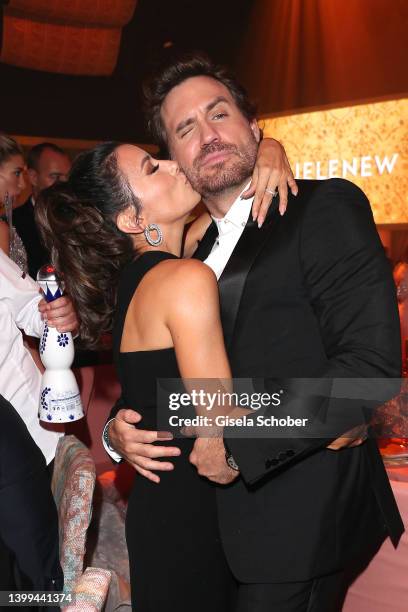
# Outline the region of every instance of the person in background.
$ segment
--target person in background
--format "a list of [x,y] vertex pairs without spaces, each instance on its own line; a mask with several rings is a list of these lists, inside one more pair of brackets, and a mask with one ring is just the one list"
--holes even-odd
[[[4,397],[0,394],[0,589],[8,591],[18,589],[44,591],[61,591],[63,587],[63,574],[59,560],[58,516],[51,490],[44,457],[30,435],[25,424],[15,409]],[[16,581],[13,556],[16,561],[18,576]]]
[[13,205],[15,198],[19,196],[25,187],[24,173],[25,165],[22,149],[15,140],[4,134],[0,133],[0,247],[20,268],[24,272],[28,272],[27,254],[20,236],[13,223]]
[[48,262],[49,256],[40,239],[34,217],[34,207],[36,199],[42,190],[59,181],[66,181],[70,170],[71,164],[69,157],[60,147],[52,143],[44,142],[34,146],[29,152],[27,158],[27,176],[32,189],[32,193],[26,202],[14,210],[14,223],[26,249],[28,260],[28,270],[31,277],[35,279],[38,271],[41,266]]
[[28,275],[23,276],[19,268],[0,250],[0,393],[13,405],[24,421],[32,437],[41,450],[48,465],[53,460],[60,433],[45,427],[38,420],[41,374],[30,351],[24,344],[22,330],[29,336],[40,337],[43,325],[42,316],[46,316],[49,325],[54,326],[60,331],[77,331],[78,321],[70,299],[65,296],[48,304],[42,299],[39,287]]
[[394,280],[396,285],[401,330],[402,352],[404,371],[408,374],[408,356],[407,352],[408,346],[408,262],[406,261],[401,261],[396,264],[393,271]]
[[[17,587],[12,583],[14,561],[21,571],[23,588],[51,590],[53,579],[58,580],[55,584],[56,591],[62,587],[59,577],[58,550],[58,528],[55,508],[50,489],[50,479],[57,443],[63,432],[42,425],[38,418],[41,378],[41,373],[37,363],[37,353],[25,344],[22,330],[29,336],[39,337],[42,332],[42,317],[46,317],[49,325],[54,326],[60,331],[77,331],[78,321],[69,297],[62,297],[48,304],[42,299],[38,285],[0,250],[0,392],[2,396],[0,411],[0,570],[2,590],[7,590]],[[43,481],[46,463],[48,467],[47,482]],[[12,404],[19,416],[15,415],[8,402]]]

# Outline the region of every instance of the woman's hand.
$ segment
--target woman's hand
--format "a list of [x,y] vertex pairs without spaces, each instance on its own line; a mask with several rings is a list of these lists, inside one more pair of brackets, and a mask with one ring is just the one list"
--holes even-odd
[[271,138],[266,138],[261,141],[259,146],[257,159],[249,188],[243,193],[242,198],[247,199],[255,195],[252,210],[253,221],[257,220],[260,227],[264,221],[268,210],[273,200],[273,198],[279,191],[279,211],[282,216],[286,210],[288,199],[288,185],[293,195],[297,195],[298,188],[291,169],[283,146],[277,141]]
[[53,301],[48,303],[43,298],[38,305],[38,309],[41,314],[43,320],[47,320],[49,326],[56,328],[58,332],[71,332],[76,334],[79,328],[79,321],[73,304],[69,296],[63,296]]

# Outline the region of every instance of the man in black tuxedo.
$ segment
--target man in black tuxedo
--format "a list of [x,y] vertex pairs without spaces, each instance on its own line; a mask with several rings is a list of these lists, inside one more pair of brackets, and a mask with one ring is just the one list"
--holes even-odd
[[30,151],[27,158],[27,172],[33,193],[24,204],[13,211],[13,223],[22,240],[27,253],[29,273],[34,280],[38,271],[41,266],[49,262],[49,255],[42,243],[35,220],[34,213],[35,201],[41,191],[58,181],[67,181],[71,165],[69,157],[60,147],[52,143],[45,142],[34,146]]
[[[224,485],[218,491],[220,529],[227,560],[239,584],[237,612],[329,612],[341,609],[341,595],[354,562],[364,562],[388,535],[396,543],[404,529],[375,440],[354,440],[353,434],[334,440],[369,418],[372,408],[389,397],[385,389],[377,398],[352,387],[347,393],[336,391],[339,379],[388,379],[400,377],[401,360],[398,315],[392,278],[366,196],[353,184],[340,179],[298,182],[299,194],[282,218],[273,206],[260,230],[247,214],[241,230],[242,193],[248,182],[254,165],[259,135],[254,113],[242,89],[226,73],[197,56],[172,65],[153,80],[148,99],[150,126],[159,144],[166,145],[203,199],[214,220],[195,254],[211,266],[219,277],[221,309],[225,340],[234,378],[256,378],[262,389],[276,391],[284,379],[290,400],[283,404],[283,415],[307,416],[320,426],[306,437],[292,431],[281,436],[256,437],[250,427],[236,438],[234,427],[225,427],[223,438],[197,439],[191,459],[201,475]],[[105,442],[145,475],[161,467],[157,457],[169,457],[170,450],[144,443],[155,439],[153,434],[129,427],[139,419],[117,406],[110,415],[116,418],[107,425]],[[308,392],[297,379],[316,380]]]

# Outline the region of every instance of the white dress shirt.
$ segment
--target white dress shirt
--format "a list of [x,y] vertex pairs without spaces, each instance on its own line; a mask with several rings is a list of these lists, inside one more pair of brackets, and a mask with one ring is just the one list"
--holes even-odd
[[0,392],[13,406],[20,415],[37,445],[44,454],[47,464],[54,458],[56,446],[62,433],[49,430],[43,427],[39,421],[38,416],[41,378],[41,374],[33,360],[30,353],[23,344],[23,337],[20,329],[24,330],[27,335],[38,337],[42,334],[42,322],[38,307],[38,303],[41,298],[38,285],[28,276],[23,279],[21,270],[0,250]]
[[242,234],[248,220],[252,205],[253,199],[243,200],[240,195],[231,206],[224,218],[220,219],[212,217],[218,228],[219,235],[210,253],[204,262],[213,270],[216,275],[217,279],[219,279],[236,245]]

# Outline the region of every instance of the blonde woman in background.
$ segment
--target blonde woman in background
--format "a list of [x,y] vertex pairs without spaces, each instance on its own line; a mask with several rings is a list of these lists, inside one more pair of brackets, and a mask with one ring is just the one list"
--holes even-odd
[[12,223],[12,211],[14,199],[21,194],[25,187],[24,171],[25,165],[22,149],[15,140],[4,134],[0,133],[0,247],[19,267],[22,271],[27,273],[28,269],[27,262],[27,255],[21,239]]

